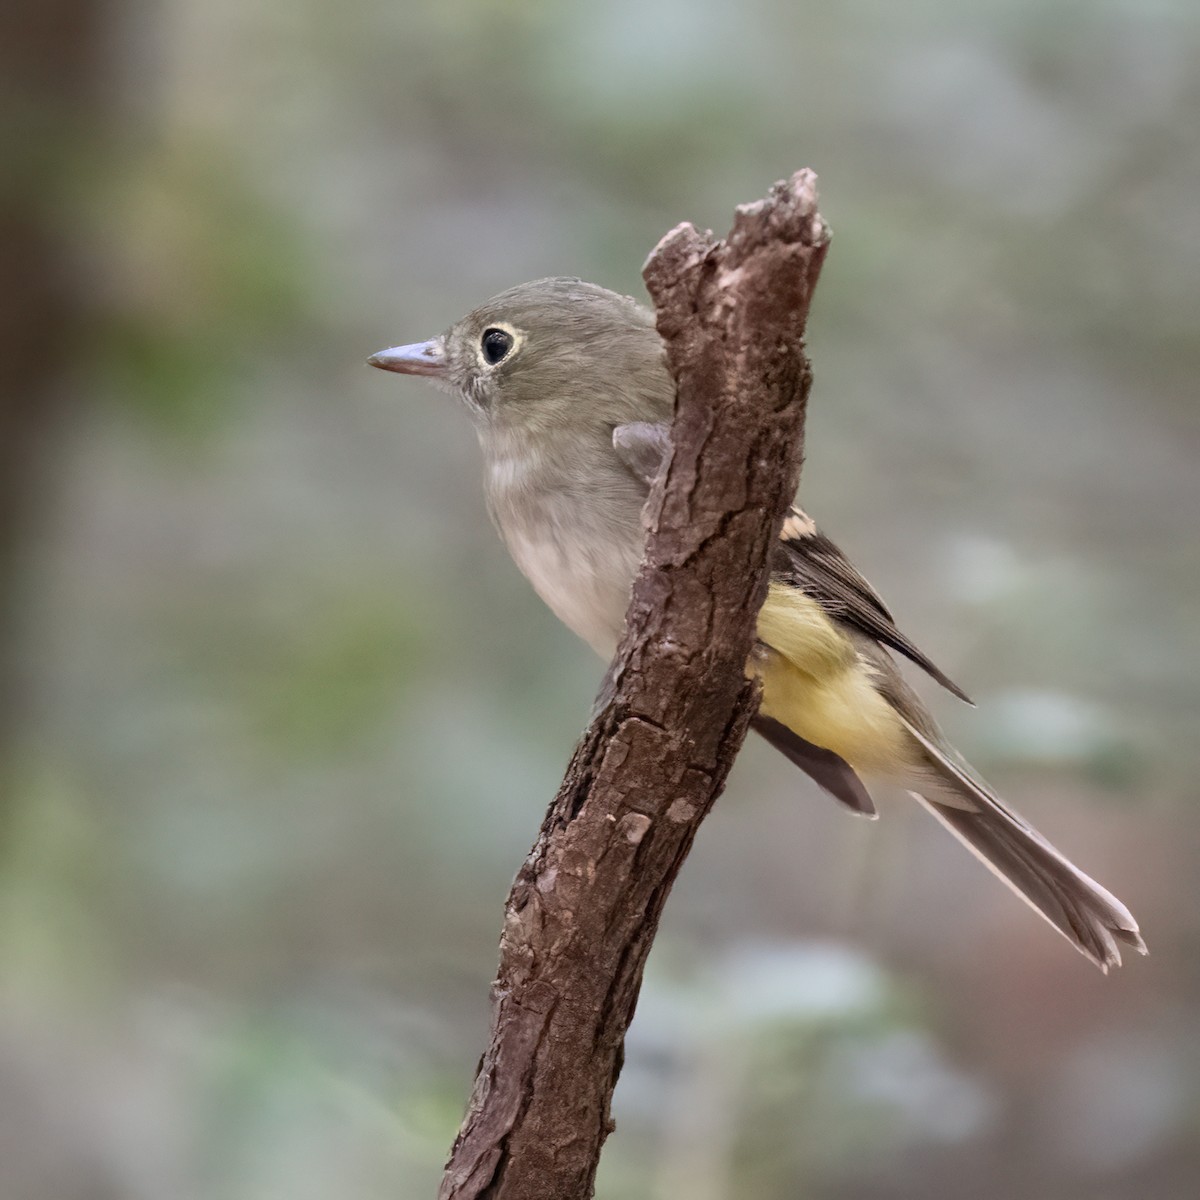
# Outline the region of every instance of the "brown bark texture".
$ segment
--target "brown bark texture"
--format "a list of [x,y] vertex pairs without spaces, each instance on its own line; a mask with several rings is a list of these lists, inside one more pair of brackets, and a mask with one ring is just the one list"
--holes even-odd
[[756,615],[765,597],[770,550],[798,483],[810,373],[802,342],[809,304],[829,239],[817,207],[814,174],[802,170],[761,200],[738,208],[730,234],[721,242],[685,223],[666,234],[643,268],[678,391],[671,453],[646,505],[647,549],[628,612],[626,634],[610,668],[605,691],[507,900],[489,1039],[439,1193],[442,1200],[583,1200],[591,1195],[600,1149],[611,1128],[610,1104],[646,961],[667,896],[701,823],[719,794],[758,704],[757,690],[743,669],[754,644]]

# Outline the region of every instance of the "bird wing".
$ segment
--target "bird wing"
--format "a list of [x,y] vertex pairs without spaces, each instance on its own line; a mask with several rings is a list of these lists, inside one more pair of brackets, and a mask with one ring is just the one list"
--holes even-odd
[[792,507],[781,529],[781,542],[772,565],[774,574],[799,588],[818,603],[834,619],[854,627],[883,645],[901,654],[920,667],[945,688],[967,703],[972,703],[966,693],[937,667],[896,625],[891,613],[871,585],[846,558],[834,543],[819,530],[812,518],[797,507]]
[[[772,567],[775,576],[801,589],[834,619],[854,627],[885,646],[907,657],[953,694],[970,704],[970,698],[898,629],[889,610],[867,580],[849,562],[834,543],[819,531],[814,521],[798,507],[792,507],[782,526],[779,546]],[[662,423],[638,422],[615,426],[612,436],[614,451],[629,471],[649,489],[670,447],[670,427]]]
[[771,745],[802,770],[824,790],[856,814],[873,819],[878,815],[869,793],[859,777],[846,761],[832,751],[815,745],[802,738],[782,723],[759,713],[753,719],[751,727]]
[[615,426],[612,432],[613,446],[618,458],[634,477],[643,483],[647,489],[652,485],[660,467],[670,450],[670,430],[667,424],[652,422],[634,422]]

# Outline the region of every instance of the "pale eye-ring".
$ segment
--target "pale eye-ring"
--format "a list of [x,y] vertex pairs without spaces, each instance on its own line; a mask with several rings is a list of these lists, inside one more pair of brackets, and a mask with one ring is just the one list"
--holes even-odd
[[501,362],[511,351],[514,344],[514,339],[511,333],[503,329],[490,327],[483,331],[480,343],[484,359],[489,365],[495,365]]

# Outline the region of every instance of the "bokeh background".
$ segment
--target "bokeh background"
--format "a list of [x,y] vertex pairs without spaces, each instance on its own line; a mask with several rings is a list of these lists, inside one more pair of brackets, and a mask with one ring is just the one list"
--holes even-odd
[[910,805],[892,797],[879,824],[854,822],[763,746],[749,744],[674,893],[646,980],[597,1193],[604,1200],[974,1197],[1193,1198],[1200,1186],[1199,545],[1200,9],[1193,0],[607,1],[586,5],[470,0],[6,0],[0,23],[0,1194],[7,1200],[356,1200],[432,1196],[484,1039],[502,900],[587,715],[602,666],[539,605],[487,526],[469,423],[449,397],[363,365],[370,351],[433,334],[488,295],[522,279],[569,272],[640,295],[640,263],[662,233],[683,218],[724,231],[733,208],[802,164],[816,168],[835,237],[810,324],[815,374],[802,498],[888,598],[904,626],[979,702],[975,713],[931,695],[958,743],[1002,792],[1136,911],[1153,954],[1103,979]]

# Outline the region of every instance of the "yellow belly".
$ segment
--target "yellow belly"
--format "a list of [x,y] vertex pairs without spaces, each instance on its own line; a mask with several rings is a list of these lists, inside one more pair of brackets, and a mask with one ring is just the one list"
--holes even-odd
[[911,738],[889,702],[876,690],[870,674],[849,638],[833,623],[815,601],[795,589],[773,582],[757,623],[758,638],[770,649],[752,661],[752,670],[762,678],[764,689],[761,711],[815,745],[829,749],[860,771],[872,774],[892,774],[904,769],[911,755]]

